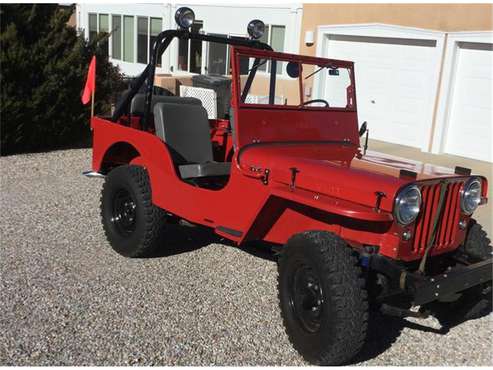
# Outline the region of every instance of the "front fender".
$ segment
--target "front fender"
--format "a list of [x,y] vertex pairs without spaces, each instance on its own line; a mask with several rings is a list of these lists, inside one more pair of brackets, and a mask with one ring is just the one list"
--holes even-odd
[[284,244],[292,235],[309,230],[321,230],[335,233],[352,245],[375,245],[384,246],[391,255],[399,243],[399,238],[392,234],[393,217],[390,213],[383,211],[377,211],[371,208],[346,200],[342,200],[300,189],[290,190],[288,186],[278,185],[271,185],[271,195],[259,210],[251,225],[241,241],[256,240],[264,240],[275,243]]

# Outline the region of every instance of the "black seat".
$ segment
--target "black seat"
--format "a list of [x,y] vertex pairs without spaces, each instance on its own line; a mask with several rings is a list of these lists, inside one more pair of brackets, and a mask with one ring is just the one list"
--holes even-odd
[[[154,95],[152,98],[151,107],[151,112],[153,112],[154,106],[158,103],[188,104],[189,105],[202,105],[202,103],[199,99],[191,97],[167,96]],[[142,116],[144,115],[145,101],[145,94],[136,94],[132,99],[130,106],[130,113],[133,115]]]
[[154,105],[154,122],[157,136],[161,138],[168,146],[171,150],[174,162],[178,165],[179,172],[182,179],[186,179],[215,176],[225,176],[230,174],[231,162],[217,162],[213,161],[213,153],[208,118],[206,110],[200,105],[192,104],[185,104],[165,103],[161,102]]

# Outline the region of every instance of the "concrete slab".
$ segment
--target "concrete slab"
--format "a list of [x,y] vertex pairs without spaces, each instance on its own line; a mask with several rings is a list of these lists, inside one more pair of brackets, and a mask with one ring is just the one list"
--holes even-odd
[[493,201],[491,198],[493,195],[493,164],[486,162],[452,155],[444,154],[437,155],[423,152],[419,149],[370,139],[368,147],[369,150],[375,151],[398,156],[426,163],[452,168],[459,166],[470,168],[473,174],[483,175],[487,177],[489,181],[488,188],[488,194],[489,200],[488,204],[479,207],[473,216],[477,221],[482,224],[491,240],[493,233]]

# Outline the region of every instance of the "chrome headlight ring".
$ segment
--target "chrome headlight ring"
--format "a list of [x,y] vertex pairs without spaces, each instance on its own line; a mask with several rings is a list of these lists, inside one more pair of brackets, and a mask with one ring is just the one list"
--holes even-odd
[[473,177],[466,181],[460,193],[460,204],[462,212],[467,215],[471,215],[477,208],[481,204],[482,188],[482,183],[480,178],[476,177]]
[[402,189],[397,195],[394,204],[394,215],[398,223],[402,225],[407,225],[413,222],[417,217],[420,211],[422,198],[421,193],[419,189],[416,185],[409,185]]

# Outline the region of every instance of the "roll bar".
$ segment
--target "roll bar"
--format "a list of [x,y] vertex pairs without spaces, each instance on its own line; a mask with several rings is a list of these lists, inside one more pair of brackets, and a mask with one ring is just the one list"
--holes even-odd
[[145,105],[144,116],[142,124],[144,130],[147,130],[149,123],[149,119],[151,111],[152,93],[153,93],[156,64],[159,59],[166,50],[174,38],[185,40],[196,40],[212,42],[237,46],[241,46],[272,51],[272,49],[269,45],[259,41],[247,38],[234,38],[190,32],[188,29],[180,29],[176,30],[167,30],[160,33],[157,37],[150,56],[150,62],[138,78],[132,84],[129,91],[118,104],[111,118],[114,123],[126,112],[128,106],[143,84],[147,81],[145,97]]

